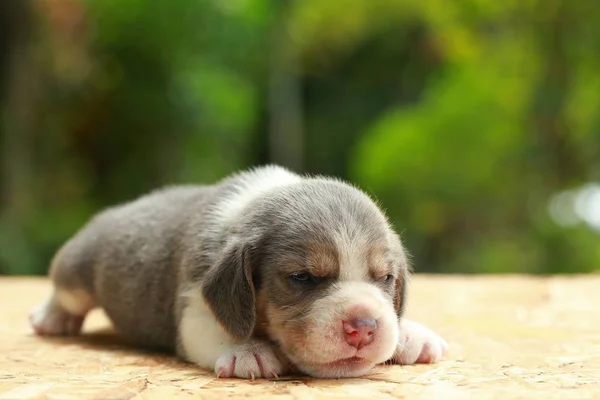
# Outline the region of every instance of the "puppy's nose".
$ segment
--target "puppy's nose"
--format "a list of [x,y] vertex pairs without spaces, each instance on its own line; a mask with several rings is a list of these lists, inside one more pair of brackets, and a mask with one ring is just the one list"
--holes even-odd
[[343,321],[343,327],[346,334],[346,340],[348,344],[359,349],[372,342],[377,328],[377,324],[374,318],[360,318],[358,319],[354,319],[347,321]]

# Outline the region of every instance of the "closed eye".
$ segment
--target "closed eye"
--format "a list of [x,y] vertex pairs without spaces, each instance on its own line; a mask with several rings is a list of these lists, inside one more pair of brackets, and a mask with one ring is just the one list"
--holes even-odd
[[292,284],[299,286],[312,287],[322,283],[325,279],[321,277],[316,276],[306,272],[296,272],[288,276],[288,278]]

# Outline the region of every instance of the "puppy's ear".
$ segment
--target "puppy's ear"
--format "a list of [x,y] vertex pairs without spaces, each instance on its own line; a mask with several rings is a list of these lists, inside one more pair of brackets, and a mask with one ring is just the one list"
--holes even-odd
[[220,260],[207,271],[202,288],[202,294],[219,322],[231,335],[241,339],[248,339],[254,330],[256,317],[255,312],[255,290],[252,280],[252,268],[248,248],[243,244],[233,244],[228,247]]
[[401,273],[396,283],[394,298],[394,306],[397,315],[399,319],[403,317],[405,310],[407,295],[408,285],[410,277],[409,273],[407,268],[402,268]]

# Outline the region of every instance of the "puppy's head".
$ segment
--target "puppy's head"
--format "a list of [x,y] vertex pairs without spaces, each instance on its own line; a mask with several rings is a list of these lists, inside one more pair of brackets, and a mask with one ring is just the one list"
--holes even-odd
[[349,377],[362,375],[374,366],[391,358],[398,343],[398,319],[402,316],[407,282],[407,260],[399,238],[392,230],[383,214],[368,196],[347,184],[323,179],[311,179],[277,191],[254,201],[218,266],[210,270],[205,280],[204,294],[219,321],[228,332],[240,338],[262,336],[277,344],[281,350],[300,371],[316,377]]

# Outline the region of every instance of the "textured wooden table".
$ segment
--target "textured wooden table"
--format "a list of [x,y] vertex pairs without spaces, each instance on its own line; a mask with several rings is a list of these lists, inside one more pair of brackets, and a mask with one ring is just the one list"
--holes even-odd
[[123,346],[100,311],[92,313],[84,327],[85,334],[81,337],[46,340],[33,336],[27,321],[28,310],[43,299],[50,290],[49,282],[43,279],[17,278],[0,278],[0,399],[213,399],[238,398],[299,399],[368,398],[373,400],[394,398],[427,399],[578,399],[600,398],[600,276],[536,278],[512,277],[418,276],[414,278],[408,311],[409,316],[428,324],[448,340],[451,349],[444,361],[436,365],[380,367],[361,379],[341,380],[324,380],[289,378],[276,381],[253,381],[215,379],[213,375],[166,355],[145,353]]

